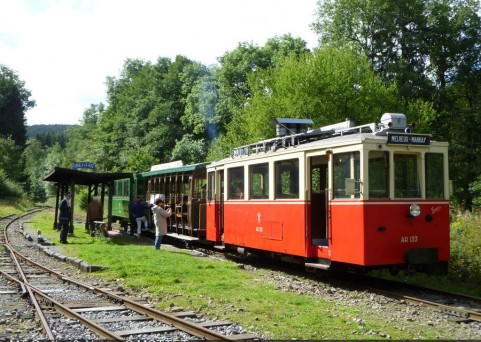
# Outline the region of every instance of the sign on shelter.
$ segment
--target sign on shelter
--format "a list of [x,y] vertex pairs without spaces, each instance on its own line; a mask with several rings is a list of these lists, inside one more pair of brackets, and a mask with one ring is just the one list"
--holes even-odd
[[96,169],[96,165],[94,163],[86,162],[76,162],[72,167],[73,170],[82,169],[90,169],[94,170]]

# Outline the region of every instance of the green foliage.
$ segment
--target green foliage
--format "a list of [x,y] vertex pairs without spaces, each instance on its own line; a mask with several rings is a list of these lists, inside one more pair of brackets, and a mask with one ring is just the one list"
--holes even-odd
[[6,176],[13,181],[20,181],[23,176],[23,168],[22,147],[16,144],[14,140],[9,136],[8,137],[0,136],[0,156],[2,156],[0,159],[0,170],[4,171]]
[[22,197],[23,195],[23,190],[21,186],[17,183],[11,180],[7,175],[4,170],[0,169],[0,198],[6,198],[10,197],[15,198]]
[[239,43],[237,48],[224,54],[219,60],[221,67],[215,70],[215,76],[217,80],[219,89],[218,91],[219,97],[216,108],[216,112],[220,123],[219,132],[224,134],[226,126],[233,120],[234,113],[245,106],[252,95],[252,90],[251,85],[248,81],[249,75],[280,65],[283,58],[290,56],[301,56],[308,52],[306,46],[306,42],[298,38],[294,38],[290,35],[285,35],[280,37],[275,37],[267,41],[264,47],[259,47],[251,43]]
[[469,191],[470,193],[473,198],[472,202],[473,208],[474,210],[479,211],[481,208],[481,176],[479,176],[470,184]]
[[398,100],[395,86],[386,87],[369,67],[366,58],[348,49],[340,50],[332,48],[317,49],[312,55],[286,57],[276,68],[255,72],[248,77],[248,84],[252,94],[247,105],[234,113],[233,120],[228,124],[226,136],[213,143],[216,149],[225,149],[223,155],[227,155],[231,148],[262,139],[275,136],[275,127],[268,124],[272,119],[281,117],[296,118],[309,118],[313,120],[316,127],[344,121],[347,117],[359,123],[376,122],[382,113],[399,109],[401,105]]
[[467,213],[464,215],[457,215],[454,219],[451,225],[451,252],[450,273],[454,278],[475,282],[481,285],[481,238],[481,219],[478,213]]
[[25,160],[25,172],[28,177],[27,184],[27,191],[30,197],[35,201],[40,202],[44,202],[47,196],[46,185],[43,181],[44,174],[48,171],[45,167],[45,163],[44,162],[47,154],[46,147],[45,149],[37,139],[29,139],[27,145],[23,153],[23,156]]
[[56,135],[60,135],[66,133],[68,129],[76,127],[78,127],[78,125],[56,124],[40,124],[36,125],[31,125],[27,126],[27,137],[30,138],[34,138],[38,135],[42,135],[44,134],[51,133]]
[[88,191],[87,187],[79,187],[81,188],[76,188],[75,197],[75,206],[81,210],[86,211],[88,204]]
[[157,159],[148,151],[146,147],[139,147],[135,150],[129,150],[127,158],[126,168],[131,172],[144,172],[149,170],[152,165],[160,163]]
[[205,142],[203,139],[199,140],[194,140],[193,135],[187,134],[182,137],[182,140],[176,142],[176,144],[172,152],[171,160],[182,160],[186,164],[198,163],[204,161],[206,156],[207,150]]
[[388,0],[365,1],[361,0],[326,0],[318,3],[318,18],[313,27],[318,34],[322,45],[347,46],[363,53],[368,59],[370,67],[387,83],[396,82],[400,98],[411,106],[417,102],[432,102],[431,109],[421,114],[411,113],[418,117],[423,124],[421,128],[424,132],[432,134],[436,139],[450,141],[450,173],[453,177],[454,189],[454,202],[461,207],[471,209],[472,200],[468,185],[480,174],[481,164],[480,137],[478,128],[481,121],[481,53],[481,5],[479,1],[465,0],[410,0],[406,1]]
[[0,198],[0,217],[3,217],[15,214],[19,214],[24,213],[29,210],[34,209],[35,205],[32,201],[25,196],[18,197],[16,194],[14,197]]
[[29,90],[25,89],[25,85],[23,81],[21,81],[15,72],[5,66],[0,64],[0,136],[11,136],[16,145],[23,147],[26,141],[25,112],[36,104],[34,101],[30,99],[31,94]]
[[53,132],[46,132],[44,133],[40,133],[35,136],[36,139],[44,146],[50,147],[57,143],[63,148],[65,148],[66,147],[67,137],[65,133],[63,132],[59,133]]

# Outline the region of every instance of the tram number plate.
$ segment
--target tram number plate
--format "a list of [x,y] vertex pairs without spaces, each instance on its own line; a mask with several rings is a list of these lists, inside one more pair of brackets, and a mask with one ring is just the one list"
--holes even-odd
[[401,243],[417,243],[418,241],[418,236],[402,236],[401,239]]

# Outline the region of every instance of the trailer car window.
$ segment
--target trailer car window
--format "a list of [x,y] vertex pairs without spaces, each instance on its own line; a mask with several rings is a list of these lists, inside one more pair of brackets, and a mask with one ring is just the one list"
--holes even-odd
[[385,151],[369,151],[368,173],[369,173],[368,177],[369,181],[368,185],[369,189],[369,198],[389,198],[389,153]]
[[444,164],[443,160],[444,156],[440,153],[426,153],[425,158],[425,168],[426,190],[426,198],[444,198]]
[[299,159],[294,159],[290,160],[279,161],[275,162],[275,183],[276,187],[275,191],[276,195],[276,198],[299,198]]
[[249,189],[250,198],[255,199],[265,199],[269,198],[269,166],[267,162],[262,164],[254,165],[249,166],[249,178],[250,182]]
[[213,171],[208,173],[208,191],[207,196],[209,201],[214,200],[215,188],[215,171],[214,173]]
[[237,167],[228,169],[228,182],[229,186],[228,199],[244,199],[244,167]]

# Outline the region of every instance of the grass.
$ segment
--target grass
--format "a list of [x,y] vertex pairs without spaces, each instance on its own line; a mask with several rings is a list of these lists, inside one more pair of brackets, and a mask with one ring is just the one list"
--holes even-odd
[[18,199],[0,199],[0,217],[3,217],[16,214],[20,214],[24,212],[34,208],[35,204],[31,201],[27,199],[22,198]]
[[[388,320],[373,308],[366,306],[362,300],[342,301],[338,302],[329,297],[315,297],[277,290],[276,285],[268,280],[268,270],[247,271],[234,262],[202,257],[194,257],[186,251],[176,252],[166,249],[154,250],[152,241],[145,238],[139,240],[126,237],[108,239],[102,238],[91,239],[79,219],[75,226],[74,237],[69,237],[69,245],[64,246],[63,254],[78,257],[93,265],[100,265],[109,267],[97,273],[109,280],[114,281],[133,292],[151,297],[159,309],[166,309],[176,307],[206,315],[212,319],[219,318],[238,323],[246,329],[256,332],[269,339],[370,339],[387,337],[393,339],[429,339],[450,338],[449,332],[442,332],[436,327],[424,326],[420,330],[420,322],[413,322],[396,319]],[[58,232],[52,229],[53,211],[37,215],[32,220],[34,229],[42,229],[43,235],[51,241],[58,242]]]

